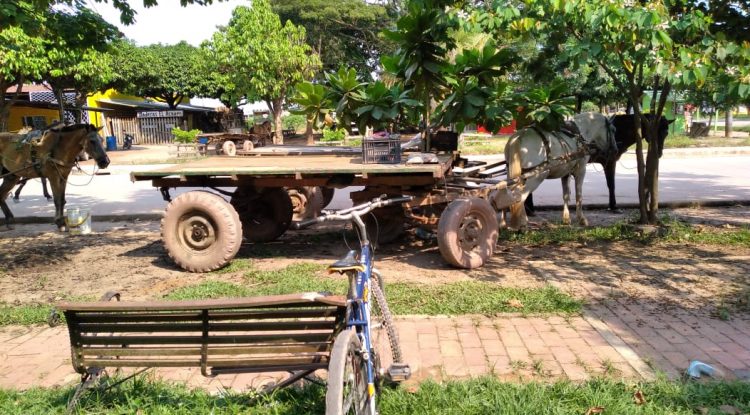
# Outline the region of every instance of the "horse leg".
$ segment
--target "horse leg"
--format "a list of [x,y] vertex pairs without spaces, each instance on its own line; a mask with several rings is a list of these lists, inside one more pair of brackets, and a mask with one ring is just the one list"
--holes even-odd
[[30,179],[26,178],[22,178],[19,182],[13,197],[14,202],[18,202],[20,199],[20,194],[22,190],[28,181]]
[[607,185],[609,193],[609,210],[616,213],[621,213],[616,204],[615,189],[615,172],[617,160],[611,160],[604,164],[604,171]]
[[0,186],[0,209],[3,213],[5,218],[5,222],[7,229],[13,229],[14,217],[7,204],[6,199],[9,194],[15,185],[18,183],[19,177],[14,175],[9,175],[4,178],[2,183]]
[[64,218],[65,194],[65,180],[58,177],[50,177],[49,182],[53,194],[53,198],[55,206],[55,219],[54,221],[60,232],[65,232],[67,229]]
[[563,197],[563,202],[562,225],[570,225],[570,219],[569,206],[568,208],[570,196],[569,180],[570,176],[566,175],[561,178]]
[[47,184],[47,180],[45,177],[41,177],[41,181],[43,189],[43,194],[45,198],[49,201],[50,201],[53,199],[51,195],[49,193]]
[[582,201],[582,188],[586,171],[586,165],[589,160],[585,159],[580,161],[577,171],[574,173],[574,177],[576,190],[576,213],[577,221],[580,226],[588,226],[588,220],[583,216]]

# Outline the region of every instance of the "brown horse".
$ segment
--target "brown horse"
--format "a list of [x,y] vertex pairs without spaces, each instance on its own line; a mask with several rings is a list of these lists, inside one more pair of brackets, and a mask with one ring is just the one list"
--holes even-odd
[[7,195],[21,178],[47,177],[52,191],[56,210],[55,223],[60,231],[66,231],[64,218],[65,192],[68,177],[75,164],[76,157],[83,149],[95,159],[99,168],[106,168],[110,161],[102,145],[102,139],[97,132],[101,129],[89,124],[77,124],[69,126],[53,128],[45,131],[38,144],[22,141],[23,135],[7,133],[0,133],[0,176],[3,180],[0,190],[0,208],[4,214],[7,228],[12,228],[14,217],[6,202]]

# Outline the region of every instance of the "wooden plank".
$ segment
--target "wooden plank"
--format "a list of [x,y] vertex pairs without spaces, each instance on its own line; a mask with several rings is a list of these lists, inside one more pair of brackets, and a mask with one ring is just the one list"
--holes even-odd
[[189,301],[157,301],[135,302],[61,302],[56,305],[58,310],[67,311],[177,311],[202,310],[204,309],[217,310],[274,306],[286,306],[313,307],[317,305],[346,307],[346,297],[324,295],[317,293],[302,293],[300,294],[290,294],[244,298]]
[[[76,329],[83,333],[133,333],[138,332],[145,333],[172,332],[201,332],[203,326],[201,322],[189,323],[149,323],[137,322],[135,323],[80,323]],[[209,331],[241,331],[245,332],[258,331],[316,330],[332,330],[334,326],[334,320],[317,320],[313,321],[287,321],[257,322],[225,323],[209,322]]]
[[[339,313],[339,309],[335,307],[321,307],[314,308],[251,310],[229,311],[210,311],[210,317],[212,321],[244,319],[262,320],[267,319],[286,319],[334,317]],[[128,312],[116,313],[112,312],[102,313],[84,312],[86,313],[77,313],[78,320],[82,323],[100,322],[98,323],[129,322],[169,322],[202,321],[201,312],[165,312],[161,313],[147,312]]]
[[213,157],[159,169],[144,171],[134,171],[131,175],[132,180],[146,180],[174,176],[229,176],[233,175],[242,176],[284,176],[301,174],[305,176],[319,174],[354,174],[359,175],[366,174],[371,176],[376,174],[393,175],[429,174],[434,178],[442,178],[450,167],[451,157],[442,155],[438,164],[407,165],[403,164],[363,164],[361,158],[354,157],[319,156],[259,158],[225,157],[218,158]]
[[[203,344],[204,340],[202,336],[150,336],[146,335],[132,336],[91,336],[81,335],[78,344],[83,345],[150,345]],[[260,334],[252,335],[221,335],[209,336],[207,344],[238,344],[242,343],[287,342],[324,342],[329,340],[331,336],[332,332],[316,333],[302,333]]]
[[[289,357],[254,359],[239,359],[235,360],[231,359],[208,359],[207,364],[210,367],[240,367],[267,368],[271,367],[280,368],[290,365],[311,365],[316,364],[323,368],[327,367],[328,357]],[[201,359],[161,359],[157,360],[143,359],[136,360],[122,359],[82,358],[82,364],[88,367],[197,367],[201,366]]]
[[[237,355],[260,354],[305,353],[317,353],[330,351],[332,346],[331,342],[314,342],[310,343],[283,343],[267,345],[266,344],[234,346],[212,346],[207,348],[207,354],[212,355]],[[82,347],[79,351],[85,355],[108,356],[150,356],[157,355],[180,356],[201,355],[202,347],[129,347],[125,348],[117,347]]]

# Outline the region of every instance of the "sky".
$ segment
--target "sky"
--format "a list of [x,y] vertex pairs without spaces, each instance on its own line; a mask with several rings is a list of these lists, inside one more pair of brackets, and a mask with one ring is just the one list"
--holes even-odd
[[[129,0],[130,5],[137,11],[134,24],[126,26],[120,22],[119,13],[110,3],[98,3],[92,0],[87,0],[88,6],[103,16],[106,21],[117,26],[122,33],[128,38],[143,46],[156,43],[169,44],[175,44],[183,40],[195,46],[199,46],[202,41],[209,39],[216,30],[217,25],[226,25],[229,21],[232,10],[239,5],[250,5],[249,0],[228,0],[220,2],[214,0],[214,4],[208,6],[190,5],[183,8],[178,0],[159,0],[159,5],[149,8],[144,8],[141,0]],[[190,104],[216,108],[222,104],[216,99],[192,98]],[[268,108],[264,103],[254,103],[243,107],[246,113],[250,113],[254,110],[263,110]]]
[[98,3],[92,0],[88,0],[88,5],[92,10],[96,11],[112,24],[116,25],[128,38],[133,40],[139,45],[146,45],[155,43],[174,44],[184,40],[195,46],[199,46],[202,41],[209,39],[216,30],[216,25],[226,25],[229,21],[233,9],[239,5],[250,5],[249,0],[231,0],[219,2],[214,0],[214,4],[207,6],[189,5],[185,7],[180,6],[179,0],[159,0],[159,5],[147,9],[143,7],[141,0],[130,0],[129,4],[137,11],[136,22],[128,26],[123,25],[119,19],[119,12],[109,3]]

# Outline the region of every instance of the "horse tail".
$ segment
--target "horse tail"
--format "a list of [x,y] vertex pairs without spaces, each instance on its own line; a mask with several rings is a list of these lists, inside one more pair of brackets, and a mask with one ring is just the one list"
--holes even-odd
[[[510,189],[517,186],[517,190],[514,194],[523,194],[523,182],[513,183],[516,180],[520,180],[522,174],[521,155],[521,138],[525,130],[521,130],[510,138],[505,148],[505,153],[508,183]],[[525,214],[523,198],[517,202],[510,205],[511,220],[510,227],[514,229],[519,229],[525,225]]]

